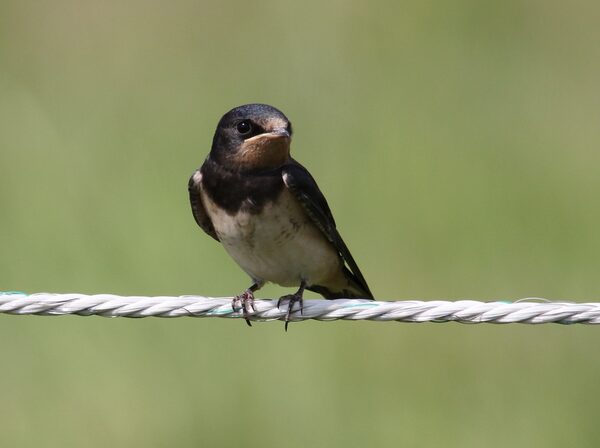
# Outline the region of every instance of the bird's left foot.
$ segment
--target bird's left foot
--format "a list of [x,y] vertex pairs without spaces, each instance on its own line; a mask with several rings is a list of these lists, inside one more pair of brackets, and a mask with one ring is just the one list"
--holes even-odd
[[237,296],[233,298],[232,303],[231,303],[233,311],[237,311],[241,307],[243,314],[245,320],[248,326],[252,326],[249,318],[250,312],[255,312],[256,310],[254,302],[255,301],[253,292],[250,288],[245,291]]
[[291,313],[293,309],[295,303],[299,303],[300,314],[303,314],[303,303],[302,290],[294,294],[288,295],[283,296],[279,298],[277,304],[277,308],[279,308],[282,301],[289,301],[288,306],[287,312],[285,318],[285,331],[287,331],[290,320]]

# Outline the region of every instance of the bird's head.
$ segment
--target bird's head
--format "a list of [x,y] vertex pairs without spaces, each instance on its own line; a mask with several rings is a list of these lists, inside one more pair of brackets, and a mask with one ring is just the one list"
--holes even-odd
[[235,108],[226,113],[219,122],[214,136],[211,151],[209,157],[227,168],[237,171],[256,171],[272,169],[282,166],[289,158],[292,130],[291,123],[283,113],[274,107],[263,104],[247,104]]

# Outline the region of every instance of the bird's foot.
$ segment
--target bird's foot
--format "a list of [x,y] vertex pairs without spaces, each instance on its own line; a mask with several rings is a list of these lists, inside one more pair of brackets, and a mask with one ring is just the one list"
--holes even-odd
[[243,312],[244,319],[245,319],[248,326],[252,326],[249,318],[250,312],[256,312],[256,308],[254,302],[255,300],[253,291],[249,289],[237,296],[233,298],[231,305],[234,312],[241,308]]
[[279,308],[282,301],[289,301],[288,306],[287,312],[285,318],[285,331],[287,331],[290,320],[291,313],[293,309],[295,303],[299,303],[300,314],[303,314],[303,301],[302,292],[298,292],[290,295],[286,295],[279,298],[277,304],[277,308]]

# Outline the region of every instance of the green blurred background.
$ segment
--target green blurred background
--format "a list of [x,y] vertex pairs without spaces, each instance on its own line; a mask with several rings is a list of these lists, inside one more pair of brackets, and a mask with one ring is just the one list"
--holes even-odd
[[[0,1],[0,290],[162,295],[197,294],[227,296],[240,292],[249,281],[222,248],[195,226],[187,201],[186,180],[207,154],[217,119],[230,108],[246,102],[267,102],[283,110],[295,125],[294,155],[313,172],[330,203],[342,233],[378,299],[514,299],[531,296],[582,301],[600,300],[600,175],[600,7],[597,2],[521,1],[258,2],[54,1]],[[345,322],[292,324],[286,335],[280,322],[256,324],[251,330],[240,320],[56,318],[0,316],[0,447],[209,446],[417,446],[504,447],[597,446],[600,384],[599,329],[581,326],[479,326]],[[260,296],[273,297],[288,291],[271,285]]]

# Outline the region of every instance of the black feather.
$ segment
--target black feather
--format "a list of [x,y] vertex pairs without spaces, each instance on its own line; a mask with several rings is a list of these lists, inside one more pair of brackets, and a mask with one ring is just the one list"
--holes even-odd
[[[345,273],[349,280],[356,284],[364,293],[364,298],[374,299],[365,279],[338,231],[330,209],[324,196],[310,173],[299,163],[292,159],[290,163],[283,166],[282,171],[283,179],[286,186],[304,208],[306,212],[313,222],[333,245],[347,265],[349,269],[345,268]],[[309,289],[319,293],[328,298],[336,298],[342,296],[348,297],[347,292],[334,292],[317,285],[312,285]]]
[[198,225],[209,235],[216,240],[219,241],[219,240],[211,220],[207,213],[201,198],[200,189],[200,185],[197,185],[194,179],[194,175],[189,179],[188,186],[189,198],[194,218]]
[[215,204],[233,215],[241,210],[254,214],[260,213],[266,203],[274,201],[280,194],[284,187],[280,169],[253,173],[243,173],[227,169],[209,157],[201,168],[203,190]]

